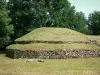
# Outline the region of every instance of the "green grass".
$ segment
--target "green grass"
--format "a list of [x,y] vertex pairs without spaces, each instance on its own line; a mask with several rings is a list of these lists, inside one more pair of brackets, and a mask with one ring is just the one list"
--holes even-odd
[[41,27],[43,28],[38,28],[29,33],[25,35],[20,38],[16,39],[15,42],[22,41],[60,41],[64,42],[62,41],[66,42],[69,41],[76,42],[80,41],[84,42],[88,42],[89,41],[87,37],[86,36],[86,35],[80,33],[72,30],[71,29],[63,28],[53,28]]
[[72,59],[60,60],[54,59],[56,60],[50,60],[48,59],[44,60],[44,63],[34,62],[27,62],[25,61],[29,59],[13,59],[7,58],[4,54],[0,54],[0,75],[100,75],[100,58],[88,58],[80,59],[82,58],[76,59]]
[[[3,54],[0,54],[0,75],[100,75],[100,59],[99,57],[93,58],[86,58],[68,59],[62,59],[60,60],[56,59],[52,60],[48,59],[43,59],[44,61],[43,63],[37,62],[27,62],[25,61],[29,59],[11,59],[7,57]],[[75,31],[69,29],[61,28],[39,28],[25,35],[20,38],[16,39],[15,42],[22,41],[54,41],[59,42],[57,41],[70,42],[89,42],[90,40],[94,40],[98,43],[100,44],[100,36],[95,36],[85,35]],[[8,50],[15,50],[13,49],[22,50],[100,50],[100,47],[95,45],[90,44],[80,43],[62,44],[44,43],[38,43],[24,44],[20,44],[16,43],[18,44],[14,44],[7,47]]]
[[98,36],[86,35],[76,31],[66,28],[54,28],[50,27],[52,28],[48,27],[41,27],[43,28],[38,28],[27,34],[15,40],[15,42],[22,41],[34,41],[32,42],[39,41],[49,41],[47,42],[52,41],[58,42],[56,41],[69,42],[81,42],[79,41],[84,42],[89,42],[90,40],[94,40],[99,43],[100,43],[100,36]]
[[[86,42],[95,41],[99,44],[100,44],[100,36],[96,36],[86,35],[70,29],[64,28],[56,28],[42,27],[43,28],[38,28],[27,34],[15,40],[15,43],[18,43],[16,44],[14,44],[7,47],[7,49],[11,50],[9,49],[16,50],[14,49],[19,50],[64,50],[62,49],[66,50],[64,49],[69,50],[100,50],[100,47],[95,45],[86,44]],[[71,42],[71,44],[65,43],[67,44],[63,44],[63,42]],[[62,42],[62,45],[61,43],[57,44],[54,44],[55,41],[56,43],[58,42]],[[50,42],[54,42],[53,43],[50,43]],[[22,44],[19,43],[21,42]],[[74,43],[75,42],[77,43]]]
[[89,40],[95,40],[99,45],[100,43],[100,36],[93,36],[89,35],[87,36]]
[[14,44],[7,47],[8,50],[52,50],[50,51],[59,50],[100,50],[100,47],[95,45],[89,44],[83,44],[85,43],[81,44],[76,44],[78,43],[72,44],[54,44],[40,43],[34,43],[32,44]]

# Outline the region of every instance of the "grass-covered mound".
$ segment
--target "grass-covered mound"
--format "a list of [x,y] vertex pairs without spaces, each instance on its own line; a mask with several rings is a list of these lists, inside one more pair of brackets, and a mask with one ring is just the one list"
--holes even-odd
[[42,51],[40,50],[49,51],[53,51],[66,50],[100,50],[100,47],[95,45],[89,44],[80,44],[74,43],[76,44],[72,43],[74,44],[52,44],[38,43],[35,43],[31,44],[15,44],[8,46],[7,50],[8,49],[11,50],[15,49],[13,50],[19,50],[24,51],[28,50],[33,51]]
[[89,41],[87,37],[85,35],[78,32],[74,31],[70,29],[64,28],[50,28],[42,27],[44,28],[40,28],[36,29],[29,33],[25,35],[20,38],[16,39],[15,42],[18,43],[23,42],[23,43],[27,42],[25,43],[30,42],[70,42],[68,41],[77,42],[81,42],[79,41],[84,42],[88,42]]
[[39,58],[61,58],[78,57],[89,57],[100,56],[100,48],[99,44],[100,40],[99,36],[93,36],[87,35],[74,31],[70,29],[64,28],[48,28],[44,27],[42,28],[38,28],[27,34],[15,40],[15,44],[8,46],[7,49],[8,50],[7,55],[8,56],[15,58],[23,58],[27,57],[32,58],[34,57]]

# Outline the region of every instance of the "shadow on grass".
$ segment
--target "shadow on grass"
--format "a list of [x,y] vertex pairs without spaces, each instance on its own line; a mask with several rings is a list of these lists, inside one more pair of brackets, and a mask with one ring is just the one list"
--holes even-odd
[[0,54],[6,54],[6,50],[4,49],[0,49]]

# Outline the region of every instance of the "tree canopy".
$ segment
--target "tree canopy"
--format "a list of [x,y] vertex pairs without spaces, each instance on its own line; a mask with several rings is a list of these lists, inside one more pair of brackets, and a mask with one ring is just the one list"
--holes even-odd
[[82,33],[88,34],[88,29],[86,23],[87,21],[85,17],[84,13],[80,12],[76,12],[75,17],[75,24],[73,25],[75,29],[76,30]]
[[[62,27],[66,28],[75,29],[74,25],[76,25],[76,26],[81,24],[77,24],[77,25],[74,23],[76,23],[75,21],[76,17],[77,17],[75,13],[76,11],[75,12],[75,7],[73,6],[71,6],[70,2],[67,0],[9,0],[8,4],[9,14],[9,15],[12,19],[12,23],[14,26],[14,33],[15,37],[19,37],[27,33],[33,29],[33,28],[44,27]],[[84,17],[84,16],[79,15],[82,17]],[[82,18],[80,19],[83,20]],[[79,27],[81,26],[77,26]]]
[[7,3],[6,0],[0,0],[0,47],[3,43],[4,46],[7,42],[7,41],[11,41],[10,40],[11,35],[13,40],[17,38],[22,36],[22,35],[26,34],[36,28],[43,27],[54,27],[69,28],[78,31],[82,33],[88,34],[90,30],[90,32],[91,34],[98,35],[100,34],[100,12],[98,11],[94,11],[94,12],[89,14],[88,21],[85,17],[84,13],[82,12],[78,12],[76,11],[74,6],[71,6],[71,3],[67,0],[9,0]]
[[96,35],[100,35],[100,12],[98,11],[94,11],[94,12],[89,14],[88,21],[88,27],[91,32],[91,34]]
[[9,39],[10,41],[10,37],[9,37],[13,32],[13,26],[14,25],[10,24],[11,20],[11,18],[9,18],[7,9],[6,8],[6,2],[4,0],[0,0],[0,48],[4,46],[5,45],[7,45],[8,41]]

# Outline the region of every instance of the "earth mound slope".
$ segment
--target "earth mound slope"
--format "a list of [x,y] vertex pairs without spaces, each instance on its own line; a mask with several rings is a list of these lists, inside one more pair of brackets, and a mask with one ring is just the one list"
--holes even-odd
[[9,56],[15,58],[22,58],[27,57],[34,58],[32,57],[39,58],[60,58],[77,57],[84,57],[99,56],[100,54],[100,36],[96,36],[86,35],[70,29],[64,28],[57,28],[41,27],[43,28],[38,28],[27,34],[15,40],[15,44],[13,44],[7,47],[7,56]]

